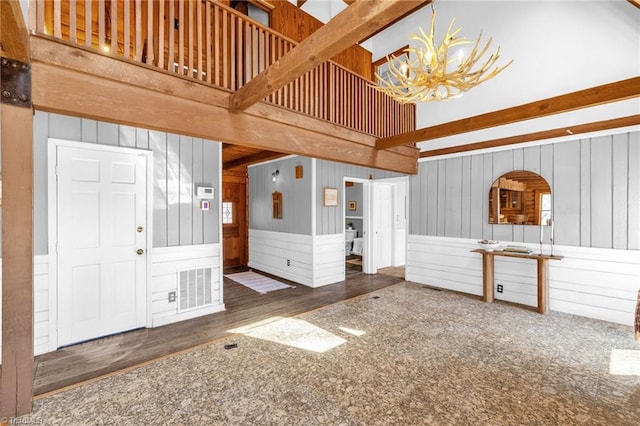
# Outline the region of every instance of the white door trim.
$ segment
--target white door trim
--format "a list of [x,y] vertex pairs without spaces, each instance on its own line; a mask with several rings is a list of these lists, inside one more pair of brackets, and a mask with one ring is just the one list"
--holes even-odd
[[[342,231],[343,237],[345,236],[346,208],[346,191],[344,191],[345,185],[347,181],[363,184],[363,244],[362,269],[363,273],[372,274],[376,273],[374,259],[375,254],[372,249],[372,243],[369,237],[372,233],[371,207],[371,186],[372,180],[360,178],[345,177],[343,177],[342,192]],[[345,244],[343,239],[342,248]]]
[[147,248],[145,285],[147,297],[145,308],[146,326],[149,327],[151,323],[151,310],[149,306],[151,299],[149,282],[150,270],[150,253],[152,245],[153,213],[153,151],[108,145],[99,145],[90,143],[52,138],[48,138],[47,167],[48,185],[47,189],[48,211],[48,240],[49,276],[49,351],[55,351],[58,347],[58,297],[58,274],[57,267],[58,263],[57,248],[58,237],[57,232],[57,175],[56,171],[57,155],[57,148],[62,146],[67,147],[109,152],[134,154],[146,157],[147,176],[146,195],[146,218],[147,222],[146,243]]

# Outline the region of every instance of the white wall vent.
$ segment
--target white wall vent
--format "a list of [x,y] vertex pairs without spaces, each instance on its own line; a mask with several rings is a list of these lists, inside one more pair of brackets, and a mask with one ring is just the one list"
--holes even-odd
[[178,286],[179,290],[178,303],[178,312],[184,311],[211,304],[212,302],[212,267],[199,267],[201,268],[186,269],[178,271]]

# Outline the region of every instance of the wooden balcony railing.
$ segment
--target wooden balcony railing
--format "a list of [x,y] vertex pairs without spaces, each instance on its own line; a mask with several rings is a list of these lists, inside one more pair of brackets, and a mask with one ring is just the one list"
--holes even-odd
[[[196,80],[233,91],[237,90],[293,48],[296,43],[227,6],[208,0],[31,0],[30,7],[35,9],[35,22],[31,23],[31,29],[38,33],[47,35],[101,51],[112,56],[141,62]],[[386,137],[415,129],[415,105],[402,105],[369,86],[371,82],[328,60],[267,97],[268,102],[379,137]]]

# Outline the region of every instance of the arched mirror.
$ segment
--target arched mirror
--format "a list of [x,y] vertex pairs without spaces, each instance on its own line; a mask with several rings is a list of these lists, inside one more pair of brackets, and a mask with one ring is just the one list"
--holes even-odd
[[520,170],[506,173],[494,181],[489,192],[489,224],[498,224],[546,225],[552,217],[551,206],[551,188],[545,179],[539,175],[530,171]]

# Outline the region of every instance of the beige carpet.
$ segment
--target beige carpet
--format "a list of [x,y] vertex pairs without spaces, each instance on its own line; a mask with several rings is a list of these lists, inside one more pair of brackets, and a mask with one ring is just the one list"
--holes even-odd
[[[485,304],[477,299],[406,282],[363,296],[343,302],[291,319],[277,319],[236,331],[243,333],[157,362],[36,401],[33,415],[20,419],[31,424],[64,425],[123,424],[218,425],[540,425],[640,425],[640,377],[629,373],[610,374],[613,351],[622,355],[615,359],[637,359],[640,347],[633,338],[633,328],[559,313],[540,315],[531,310],[502,303]],[[238,344],[234,349],[224,349],[228,344]]]

